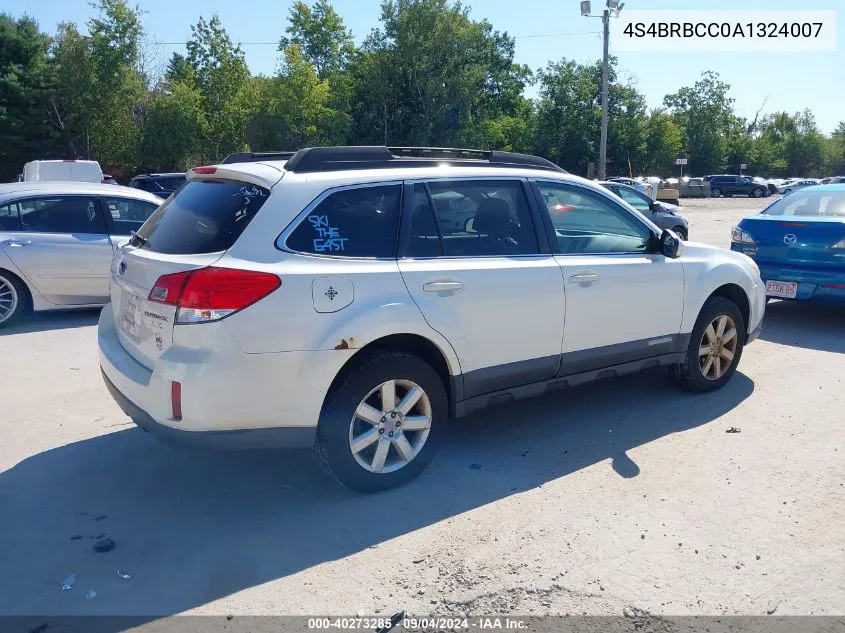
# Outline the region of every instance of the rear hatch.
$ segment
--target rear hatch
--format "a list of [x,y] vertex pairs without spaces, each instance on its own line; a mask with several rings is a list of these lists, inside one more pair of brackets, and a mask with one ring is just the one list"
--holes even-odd
[[279,180],[281,172],[271,168],[275,174],[243,174],[233,169],[196,168],[188,183],[156,210],[127,244],[120,248],[114,259],[111,288],[111,305],[121,344],[140,363],[152,369],[160,356],[171,346],[179,308],[177,303],[190,278],[201,276],[196,271],[212,266],[232,246],[266,201],[273,183]]

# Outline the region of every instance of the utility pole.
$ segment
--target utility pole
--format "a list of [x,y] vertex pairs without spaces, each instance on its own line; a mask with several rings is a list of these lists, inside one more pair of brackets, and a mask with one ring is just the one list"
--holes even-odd
[[625,4],[619,0],[605,0],[606,6],[601,15],[591,15],[591,0],[581,0],[580,4],[581,16],[602,19],[603,27],[602,89],[602,103],[599,164],[597,171],[599,180],[604,180],[606,177],[608,122],[609,98],[608,92],[609,74],[609,57],[610,17],[618,17]]
[[608,90],[609,58],[609,37],[610,9],[608,8],[603,11],[602,19],[603,25],[603,49],[602,72],[602,103],[601,122],[600,145],[600,153],[598,169],[598,180],[603,181],[606,177],[607,148],[608,126],[608,115],[609,103]]

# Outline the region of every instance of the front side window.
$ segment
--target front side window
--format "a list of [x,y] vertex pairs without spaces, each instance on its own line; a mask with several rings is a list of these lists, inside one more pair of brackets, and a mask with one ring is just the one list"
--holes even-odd
[[[428,199],[433,209],[440,232],[442,254],[447,257],[482,256],[504,256],[534,254],[540,253],[529,206],[520,181],[511,180],[458,180],[454,181],[435,181],[417,187],[414,200],[416,211],[424,204],[422,196],[417,193],[427,187]],[[412,240],[414,229],[412,220]]]
[[22,231],[40,233],[101,234],[107,233],[105,223],[99,212],[96,198],[87,196],[56,196],[50,197],[25,199],[18,202],[18,207]]
[[328,195],[311,210],[289,236],[286,241],[287,248],[302,253],[348,257],[389,258],[394,256],[398,225],[401,193],[401,185],[378,185],[339,190]]
[[646,252],[652,233],[645,225],[623,208],[601,195],[586,189],[565,184],[540,181],[537,185],[551,219],[560,252],[566,254],[597,254]]
[[137,231],[156,209],[157,205],[147,202],[133,199],[116,197],[109,197],[105,199],[108,210],[113,219],[116,235],[128,235],[133,231]]

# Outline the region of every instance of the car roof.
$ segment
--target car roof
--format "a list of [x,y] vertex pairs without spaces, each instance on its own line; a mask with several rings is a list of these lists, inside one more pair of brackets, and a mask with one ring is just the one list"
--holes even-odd
[[160,204],[163,199],[144,191],[119,185],[100,183],[50,181],[48,182],[24,182],[0,184],[0,199],[6,199],[23,195],[56,194],[118,195],[124,197],[148,201]]

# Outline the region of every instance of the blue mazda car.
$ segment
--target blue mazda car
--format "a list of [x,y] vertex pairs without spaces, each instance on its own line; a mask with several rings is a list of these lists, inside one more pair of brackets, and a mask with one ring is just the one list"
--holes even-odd
[[731,249],[752,257],[759,266],[768,297],[796,300],[835,303],[845,303],[845,184],[806,187],[780,199],[769,205],[759,214],[745,218],[732,229]]

